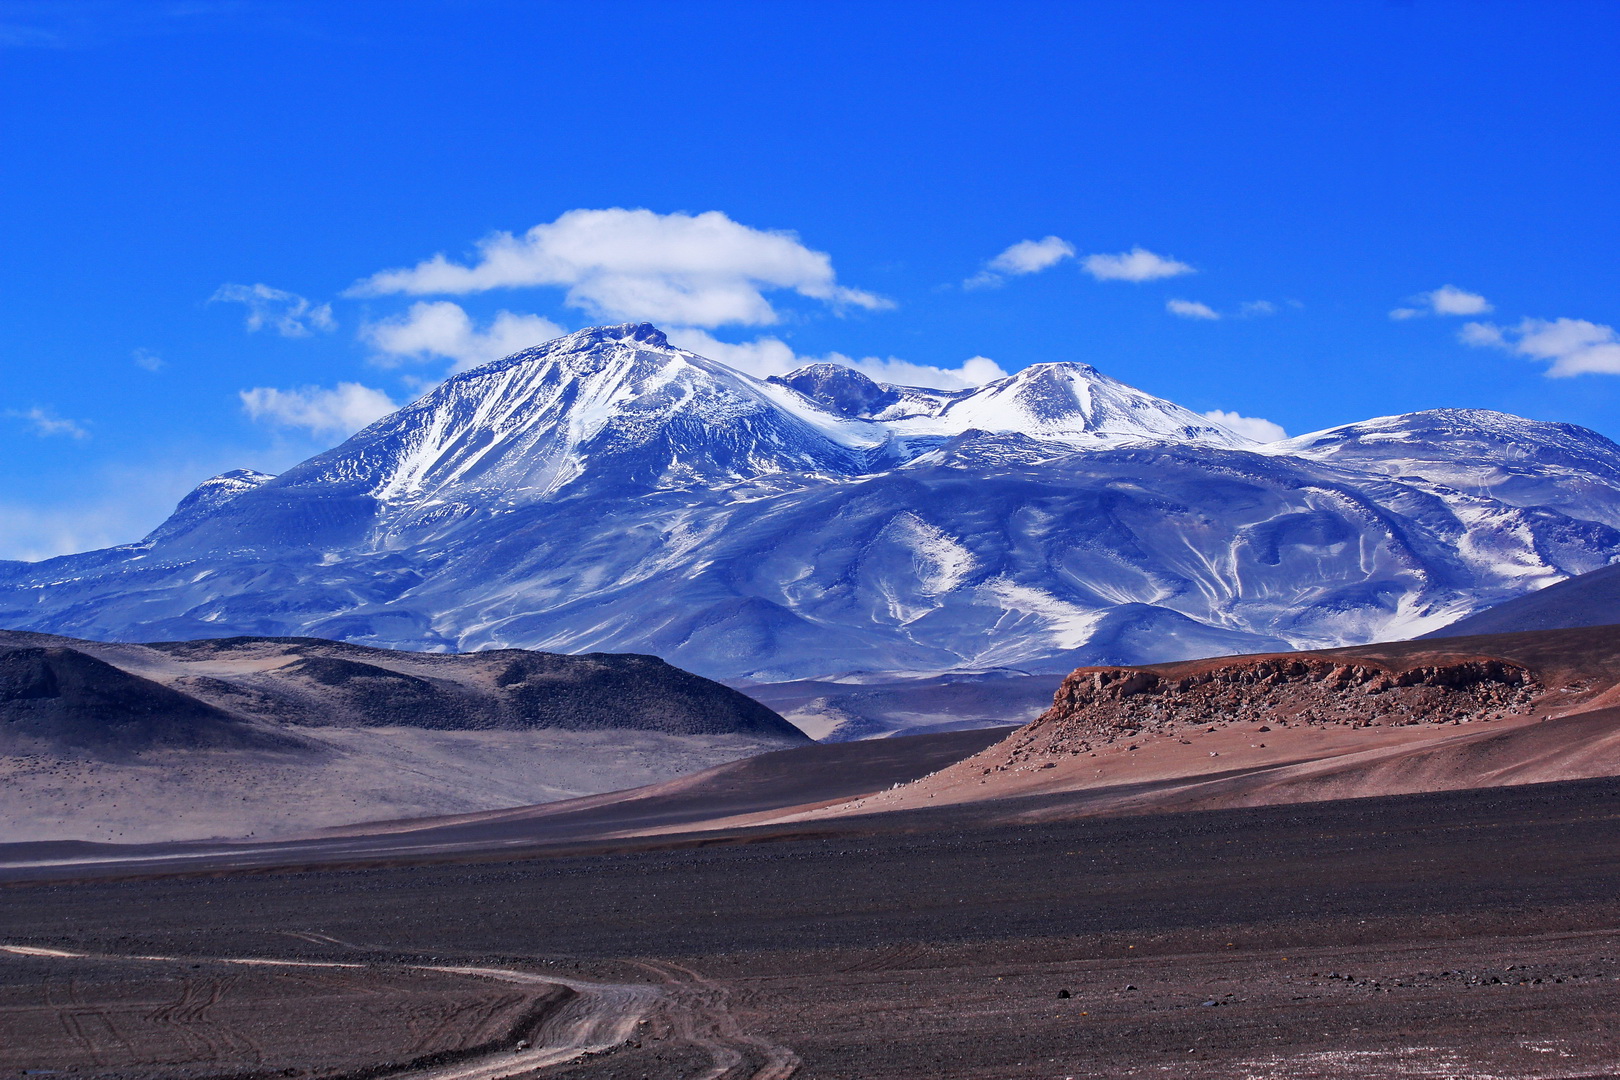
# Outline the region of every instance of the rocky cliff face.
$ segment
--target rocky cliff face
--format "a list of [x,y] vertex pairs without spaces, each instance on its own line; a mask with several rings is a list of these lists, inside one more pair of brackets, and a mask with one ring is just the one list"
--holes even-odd
[[1328,725],[1367,727],[1478,722],[1525,714],[1544,688],[1533,671],[1515,662],[1483,656],[1455,656],[1404,666],[1396,663],[1317,656],[1251,656],[1228,662],[1170,665],[1163,669],[1098,667],[1078,669],[1063,681],[1050,708],[1008,742],[1012,754],[1064,755],[1090,752],[1100,746],[1149,735],[1165,735],[1243,722],[1282,727]]

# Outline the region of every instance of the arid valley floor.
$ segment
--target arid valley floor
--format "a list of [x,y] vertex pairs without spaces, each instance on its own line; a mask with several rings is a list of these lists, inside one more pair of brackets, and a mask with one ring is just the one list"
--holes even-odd
[[1044,715],[1024,726],[791,746],[643,787],[530,806],[338,826],[278,839],[104,843],[75,840],[0,844],[0,1075],[64,1075],[119,1080],[321,1078],[920,1078],[1576,1078],[1620,1075],[1620,628],[1608,626],[1075,672]]
[[[14,884],[2,894],[8,950],[0,960],[6,1040],[0,1069],[111,1077],[411,1076],[748,1077],[1578,1077],[1615,1075],[1620,1059],[1614,1016],[1620,999],[1620,781],[1592,780],[1487,790],[1151,816],[1069,819],[1036,827],[1001,822],[982,805],[911,811],[795,829],[781,826],[492,859],[144,878],[113,865],[95,882]],[[1025,810],[1062,797],[1023,799]]]

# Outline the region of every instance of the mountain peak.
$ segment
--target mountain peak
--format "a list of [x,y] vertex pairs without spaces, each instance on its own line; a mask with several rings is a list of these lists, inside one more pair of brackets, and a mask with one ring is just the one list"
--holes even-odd
[[788,387],[814,403],[838,415],[849,418],[870,418],[901,399],[898,392],[880,384],[853,368],[829,362],[821,362],[802,366],[782,376],[771,376],[765,381]]
[[180,501],[171,515],[145,538],[147,542],[171,537],[185,531],[237,497],[275,479],[274,475],[250,469],[235,469],[218,474],[203,481]]
[[1183,407],[1120,382],[1091,365],[1078,362],[1049,362],[1030,365],[1010,376],[994,381],[944,406],[941,416],[957,425],[968,425],[990,431],[1011,432],[1088,444],[1115,444],[1137,440],[1194,442],[1237,447],[1253,444]]
[[560,340],[581,339],[592,343],[616,341],[628,341],[657,348],[670,348],[666,334],[651,323],[643,322],[585,328]]

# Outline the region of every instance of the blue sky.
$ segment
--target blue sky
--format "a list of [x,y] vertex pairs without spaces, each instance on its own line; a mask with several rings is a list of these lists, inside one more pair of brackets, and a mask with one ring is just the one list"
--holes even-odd
[[1034,3],[576,3],[20,2],[0,5],[0,557],[29,558],[139,537],[204,476],[235,466],[277,472],[452,371],[551,328],[648,317],[754,371],[838,353],[880,372],[972,381],[1041,361],[1079,360],[1192,408],[1263,419],[1294,434],[1377,415],[1435,407],[1482,407],[1583,424],[1620,438],[1620,295],[1616,289],[1620,5],[1606,2]]

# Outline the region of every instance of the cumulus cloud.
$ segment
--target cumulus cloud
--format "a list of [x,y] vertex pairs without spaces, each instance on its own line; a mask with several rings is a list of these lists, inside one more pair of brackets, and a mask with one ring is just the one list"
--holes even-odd
[[1466,324],[1459,333],[1460,340],[1469,345],[1502,348],[1512,353],[1550,363],[1546,374],[1553,377],[1566,377],[1588,373],[1620,374],[1620,336],[1613,327],[1584,320],[1565,318],[1551,320],[1527,318],[1515,326],[1505,327],[1490,323],[1477,322]]
[[1223,426],[1236,433],[1260,443],[1269,443],[1287,438],[1287,433],[1283,427],[1269,420],[1256,417],[1246,417],[1234,412],[1215,409],[1202,414],[1205,418]]
[[1151,252],[1139,246],[1128,252],[1116,254],[1095,254],[1086,256],[1082,263],[1084,270],[1099,281],[1118,281],[1141,282],[1195,273],[1195,268],[1185,263]]
[[329,331],[337,327],[329,304],[316,304],[306,298],[290,292],[259,283],[253,285],[223,284],[211,298],[211,302],[241,303],[247,307],[246,327],[252,333],[269,326],[284,337],[308,337],[314,330]]
[[137,348],[132,351],[131,358],[135,365],[149,372],[159,372],[167,366],[165,361],[156,353],[145,348]]
[[1221,318],[1220,314],[1204,303],[1182,299],[1171,299],[1166,302],[1166,310],[1171,313],[1184,318],[1204,320],[1217,320]]
[[455,372],[501,358],[565,334],[566,330],[543,316],[499,311],[487,329],[479,330],[462,307],[450,301],[415,302],[405,314],[365,326],[361,336],[377,349],[385,362],[438,357],[453,360]]
[[41,437],[63,436],[78,439],[88,438],[90,433],[83,423],[58,416],[51,410],[38,406],[23,410],[8,410],[4,415],[25,422],[34,433]]
[[990,260],[982,271],[963,282],[964,286],[970,288],[986,287],[1001,284],[1005,277],[1032,274],[1045,270],[1076,254],[1072,244],[1056,236],[1050,235],[1040,240],[1024,240],[1012,245]]
[[343,382],[332,388],[309,386],[287,390],[265,387],[258,387],[238,392],[244,409],[252,419],[275,426],[305,429],[314,435],[349,435],[399,407],[382,391],[351,382]]
[[892,357],[886,358],[873,357],[855,358],[835,352],[820,356],[801,356],[780,339],[769,337],[743,343],[721,342],[702,329],[682,328],[667,332],[673,344],[759,378],[785,373],[810,363],[827,362],[855,368],[877,381],[945,389],[954,389],[978,386],[1009,375],[994,360],[980,356],[969,358],[959,367],[947,368],[918,364]]
[[1484,314],[1493,310],[1492,305],[1481,295],[1446,284],[1437,289],[1412,297],[1409,302],[1412,306],[1398,307],[1390,312],[1390,319],[1403,320],[1429,315],[1452,316],[1464,316]]
[[567,288],[566,303],[601,319],[648,320],[688,326],[766,325],[781,318],[764,293],[786,289],[837,307],[886,308],[892,303],[873,294],[839,285],[829,255],[805,247],[793,232],[752,229],[715,210],[694,215],[614,208],[569,211],[518,236],[500,231],[478,242],[478,257],[466,266],[439,254],[412,267],[382,271],[354,285],[351,296],[466,294],[501,288],[548,286]]

